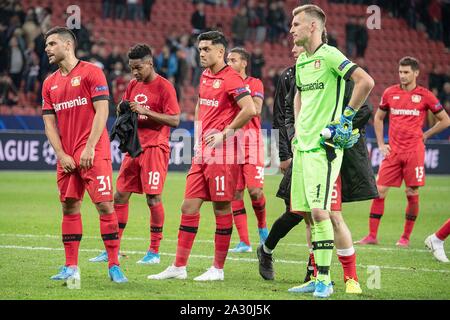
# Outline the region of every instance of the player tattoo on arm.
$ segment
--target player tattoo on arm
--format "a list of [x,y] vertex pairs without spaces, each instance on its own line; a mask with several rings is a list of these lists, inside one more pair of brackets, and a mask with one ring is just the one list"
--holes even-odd
[[100,100],[92,102],[96,113],[94,117],[90,134],[88,140],[84,149],[81,154],[80,159],[80,167],[83,169],[90,169],[93,165],[95,154],[95,147],[103,132],[106,126],[107,119],[109,114],[108,104],[108,100]]
[[56,116],[53,114],[45,114],[43,118],[45,126],[45,132],[47,137],[55,152],[60,164],[66,174],[67,173],[72,172],[76,167],[74,159],[70,156],[65,153],[63,149],[60,137],[58,131],[56,123]]

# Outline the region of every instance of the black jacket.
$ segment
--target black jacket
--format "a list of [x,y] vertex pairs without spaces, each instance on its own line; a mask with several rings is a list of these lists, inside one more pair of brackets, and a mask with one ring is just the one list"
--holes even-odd
[[119,106],[119,114],[115,121],[110,134],[110,141],[114,140],[116,135],[119,139],[120,143],[119,148],[123,153],[128,152],[131,157],[134,158],[138,156],[142,151],[138,135],[138,114],[131,111],[128,101],[122,101]]
[[[360,130],[361,136],[357,143],[350,149],[345,149],[341,168],[342,190],[342,202],[347,202],[367,200],[378,197],[378,193],[374,173],[369,158],[365,140],[365,126],[370,118],[373,108],[367,100],[363,106],[359,109],[353,120],[353,127]],[[296,89],[295,80],[295,67],[290,67],[285,70],[279,80],[274,101],[274,127],[280,130],[279,152],[280,162],[292,158],[291,144],[290,143],[294,135],[294,122],[295,124],[293,103]],[[277,197],[290,201],[290,195],[292,164],[284,174],[277,193]],[[343,110],[349,101],[353,90],[353,82],[349,80],[346,84],[344,99],[343,104]]]

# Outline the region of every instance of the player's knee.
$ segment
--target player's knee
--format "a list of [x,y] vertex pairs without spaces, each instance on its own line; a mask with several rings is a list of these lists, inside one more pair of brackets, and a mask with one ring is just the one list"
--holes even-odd
[[114,210],[113,203],[112,201],[110,202],[104,202],[96,203],[95,205],[99,214],[109,214],[113,212]]
[[249,192],[250,198],[254,201],[259,199],[263,196],[263,192],[261,188],[251,188],[253,189],[249,189]]
[[414,196],[419,194],[419,188],[417,187],[407,187],[405,191],[407,196]]
[[333,211],[330,215],[331,223],[332,221],[333,228],[335,231],[340,229],[343,226],[344,222],[342,215],[340,211]]
[[80,211],[81,204],[81,200],[71,199],[69,199],[64,202],[62,202],[62,208],[63,214],[72,214],[79,213]]
[[312,217],[315,222],[320,222],[326,220],[330,218],[329,214],[326,210],[316,209],[312,209]]
[[117,191],[114,195],[114,203],[119,204],[124,204],[128,203],[129,198],[128,193],[124,193]]
[[161,196],[159,195],[146,195],[147,203],[149,207],[152,207],[158,205],[160,202],[161,204]]
[[200,208],[192,203],[187,201],[183,201],[183,203],[181,207],[181,210],[182,214],[194,214],[199,212]]
[[244,193],[243,190],[238,190],[240,191],[236,191],[234,195],[234,200],[243,200]]
[[384,199],[386,196],[389,189],[388,187],[384,186],[377,186],[379,197],[379,198]]
[[213,202],[213,206],[214,212],[216,215],[221,215],[231,213],[231,204],[232,203],[223,201],[224,202]]

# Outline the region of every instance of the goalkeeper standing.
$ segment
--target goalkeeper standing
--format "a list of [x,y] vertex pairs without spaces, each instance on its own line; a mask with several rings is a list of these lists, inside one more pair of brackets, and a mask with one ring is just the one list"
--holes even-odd
[[[298,57],[296,65],[296,84],[298,88],[294,101],[296,135],[293,140],[293,163],[291,195],[291,203],[292,211],[300,211],[312,216],[313,223],[311,230],[314,254],[318,270],[314,296],[323,298],[331,295],[333,291],[329,273],[334,242],[333,228],[330,218],[331,193],[342,163],[343,149],[350,147],[357,141],[359,134],[352,130],[352,119],[366,99],[374,85],[373,79],[362,69],[348,60],[339,50],[322,42],[322,34],[325,30],[326,16],[322,9],[315,5],[304,5],[294,9],[291,31],[295,44],[305,47],[305,52]],[[353,80],[355,84],[352,96],[342,115],[340,113],[347,79]],[[320,137],[321,130],[332,125],[334,133],[332,139],[325,141]]]

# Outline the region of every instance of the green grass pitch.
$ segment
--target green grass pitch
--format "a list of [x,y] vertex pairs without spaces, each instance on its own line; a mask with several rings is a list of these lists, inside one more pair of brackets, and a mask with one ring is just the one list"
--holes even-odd
[[[256,255],[257,236],[256,220],[247,194],[246,202],[253,253],[229,254],[225,267],[225,282],[196,283],[192,279],[206,270],[212,262],[215,225],[211,207],[208,202],[202,208],[200,226],[188,265],[188,280],[147,281],[147,275],[160,272],[173,262],[180,219],[180,207],[183,198],[186,173],[168,173],[163,198],[165,213],[164,239],[161,244],[161,263],[157,265],[143,266],[136,264],[146,251],[149,240],[149,212],[143,195],[133,195],[130,202],[130,213],[122,244],[122,251],[128,256],[121,260],[121,264],[130,282],[124,285],[113,284],[108,278],[106,264],[88,262],[89,258],[95,256],[103,247],[99,232],[99,224],[97,214],[87,194],[82,208],[83,238],[80,248],[81,290],[69,290],[60,283],[48,280],[64,262],[64,252],[60,237],[61,210],[59,204],[54,172],[0,172],[0,299],[227,299],[253,299],[257,300],[296,299],[312,299],[312,295],[288,294],[287,289],[300,283],[304,276],[308,252],[305,243],[305,228],[303,222],[291,231],[279,244],[274,254],[276,274],[276,281],[265,281],[259,276]],[[404,189],[392,189],[389,193],[379,235],[380,245],[367,247],[356,246],[358,271],[363,292],[360,296],[345,295],[341,267],[335,254],[333,257],[331,275],[336,284],[332,299],[449,299],[450,265],[437,262],[425,248],[423,242],[426,236],[434,232],[450,215],[450,176],[429,176],[425,187],[421,189],[420,212],[412,237],[410,249],[396,249],[395,243],[402,233],[406,203]],[[344,215],[355,240],[367,234],[370,201],[351,204],[344,204]],[[265,177],[265,191],[267,202],[267,219],[269,227],[284,210],[283,201],[274,197],[281,175]],[[380,266],[380,289],[368,289],[367,282],[369,276],[368,269],[370,265]],[[234,229],[231,246],[236,245],[238,238]]]

